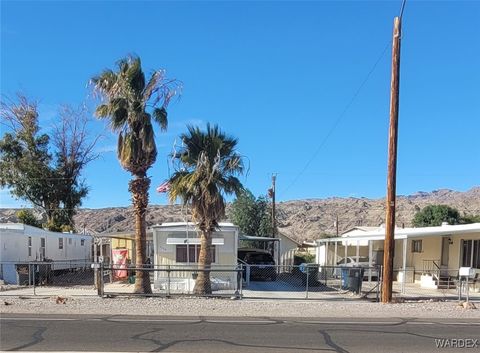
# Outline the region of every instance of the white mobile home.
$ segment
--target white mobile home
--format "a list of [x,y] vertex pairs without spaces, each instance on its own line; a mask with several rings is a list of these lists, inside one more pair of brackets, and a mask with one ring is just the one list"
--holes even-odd
[[[418,283],[421,287],[434,288],[444,288],[444,282],[453,283],[458,276],[459,267],[472,267],[476,273],[474,281],[478,281],[480,273],[480,223],[473,224],[451,225],[445,224],[435,227],[413,228],[395,228],[394,274],[396,280],[404,284],[410,282]],[[339,237],[322,239],[317,240],[317,262],[322,266],[336,266],[346,259],[359,263],[359,257],[367,257],[370,265],[383,264],[383,252],[385,233],[385,227],[357,227],[346,232]],[[480,289],[476,285],[475,290]]]
[[91,261],[92,257],[91,252],[92,244],[92,240],[91,236],[78,234],[53,232],[22,224],[14,223],[2,223],[0,226],[0,278],[9,283],[14,284],[18,283],[18,265],[30,262],[53,262],[51,270],[60,270],[82,266]]
[[[194,223],[177,222],[172,223],[164,223],[161,225],[152,226],[154,247],[154,259],[153,263],[156,265],[195,265],[198,263],[197,259],[200,247],[200,238]],[[212,235],[213,254],[213,265],[230,266],[237,266],[238,236],[239,228],[231,223],[220,223],[218,231],[215,231]]]
[[[169,268],[178,270],[171,273],[168,279],[165,272],[155,271],[154,287],[158,289],[164,289],[168,285],[172,292],[191,292],[195,283],[192,272],[187,269],[195,269],[198,265],[198,259],[200,248],[200,237],[194,223],[176,222],[153,226],[154,259],[153,263],[156,268]],[[230,223],[220,223],[217,231],[212,233],[212,267],[217,269],[224,268],[223,272],[212,272],[211,277],[213,290],[229,289],[236,284],[237,274],[234,270],[237,265],[238,237],[238,227]]]

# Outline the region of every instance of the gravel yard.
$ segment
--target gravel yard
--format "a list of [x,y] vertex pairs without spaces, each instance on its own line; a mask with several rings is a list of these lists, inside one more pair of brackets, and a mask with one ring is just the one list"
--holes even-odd
[[[57,297],[38,297],[34,298],[2,297],[0,304],[0,313],[64,314],[133,315],[209,316],[269,317],[334,317],[377,318],[382,317],[389,318],[393,317],[444,318],[480,318],[480,309],[464,309],[455,301],[438,302],[434,301],[425,301],[407,302],[387,305],[359,300],[321,301],[273,300],[240,300],[196,298],[124,298],[72,297],[66,297],[65,304],[57,303]],[[480,302],[476,301],[476,307],[480,308]]]

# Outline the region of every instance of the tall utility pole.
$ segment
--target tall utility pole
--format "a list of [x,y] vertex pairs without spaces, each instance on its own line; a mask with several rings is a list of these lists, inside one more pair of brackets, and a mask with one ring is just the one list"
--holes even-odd
[[335,228],[336,226],[336,237],[340,236],[339,235],[339,223],[338,212],[336,215]]
[[383,304],[391,302],[392,298],[393,263],[394,255],[394,241],[395,221],[396,199],[396,177],[397,155],[398,121],[399,99],[399,83],[400,61],[401,27],[401,16],[394,18],[393,40],[392,51],[392,61],[390,107],[390,121],[389,134],[388,157],[387,197],[386,198],[386,232],[384,244],[383,278],[381,299]]
[[276,178],[276,174],[272,174],[272,185],[271,189],[272,207],[272,213],[271,217],[272,227],[272,237],[275,238],[276,234],[276,220],[275,201],[275,188]]

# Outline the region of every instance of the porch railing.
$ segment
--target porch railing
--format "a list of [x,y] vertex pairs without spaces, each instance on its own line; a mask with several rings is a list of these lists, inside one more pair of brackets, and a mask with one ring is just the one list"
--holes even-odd
[[431,275],[437,280],[438,280],[440,276],[440,271],[441,269],[439,264],[441,260],[434,260],[424,259],[423,261],[422,268],[423,266],[422,273],[425,274]]

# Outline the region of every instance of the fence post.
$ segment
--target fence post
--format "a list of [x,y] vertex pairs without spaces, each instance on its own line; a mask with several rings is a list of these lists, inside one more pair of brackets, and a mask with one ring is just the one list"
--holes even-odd
[[33,264],[33,273],[32,271],[33,275],[33,294],[35,297],[36,293],[36,275],[35,277],[36,270],[36,266],[37,265]]
[[378,274],[377,272],[377,284],[376,297],[376,301],[379,302],[379,295],[381,291],[382,278],[381,277],[383,274],[383,266],[380,266],[379,268],[380,270]]
[[247,264],[246,267],[246,285],[249,286],[250,282],[250,265]]
[[241,265],[239,265],[235,268],[236,276],[236,289],[234,294],[237,299],[238,299],[240,295],[241,281],[242,281],[241,276]]
[[308,294],[309,278],[309,265],[307,264],[305,268],[306,270],[306,294],[305,298],[308,299]]
[[325,283],[325,287],[328,287],[328,274],[327,269],[324,265],[323,270],[324,270],[323,274],[324,272]]
[[100,280],[101,292],[102,298],[104,295],[104,265],[103,260],[100,265]]
[[463,277],[459,276],[458,294],[458,298],[459,302],[461,301],[462,287],[462,278]]
[[243,295],[243,265],[240,265],[240,268],[241,272],[239,272],[238,276],[240,279],[240,299],[242,299]]
[[470,277],[467,277],[465,282],[467,282],[467,304],[470,299],[469,297],[470,287],[470,282],[469,284]]
[[169,264],[167,267],[167,294],[166,294],[168,298],[170,295],[170,273],[171,269]]
[[[97,273],[97,282],[96,284],[97,288],[97,292],[98,296],[102,297],[103,295],[103,264],[101,263],[97,263],[96,265]],[[98,265],[99,268],[97,268]]]

